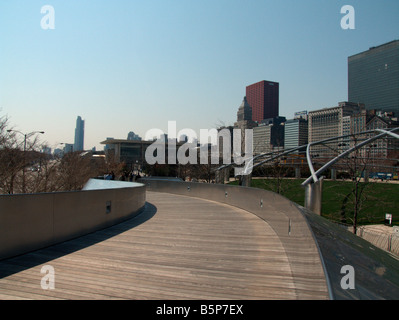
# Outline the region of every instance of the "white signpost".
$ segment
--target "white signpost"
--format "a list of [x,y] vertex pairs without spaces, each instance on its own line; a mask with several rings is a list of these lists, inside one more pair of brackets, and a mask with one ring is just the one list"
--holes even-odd
[[385,224],[390,225],[392,225],[392,214],[386,213],[385,216]]

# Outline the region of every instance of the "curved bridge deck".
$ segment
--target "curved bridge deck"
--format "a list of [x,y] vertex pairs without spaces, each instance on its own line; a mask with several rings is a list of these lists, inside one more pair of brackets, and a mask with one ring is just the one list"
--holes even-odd
[[[246,211],[220,203],[183,196],[161,193],[147,192],[147,203],[145,211],[133,219],[106,229],[63,243],[17,257],[0,261],[0,299],[297,299],[297,291],[291,273],[289,262],[279,239],[268,224],[256,216]],[[41,281],[45,274],[40,271],[45,264],[54,267],[55,290],[44,290],[41,286]],[[323,290],[318,291],[310,290],[305,293],[309,299],[326,299],[329,295]]]

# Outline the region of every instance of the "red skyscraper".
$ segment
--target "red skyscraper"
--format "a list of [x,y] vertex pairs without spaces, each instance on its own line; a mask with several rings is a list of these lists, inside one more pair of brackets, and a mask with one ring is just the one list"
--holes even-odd
[[246,87],[246,97],[248,103],[252,109],[252,120],[260,122],[265,119],[274,118],[279,116],[279,83],[275,82],[267,81],[263,81],[250,85]]

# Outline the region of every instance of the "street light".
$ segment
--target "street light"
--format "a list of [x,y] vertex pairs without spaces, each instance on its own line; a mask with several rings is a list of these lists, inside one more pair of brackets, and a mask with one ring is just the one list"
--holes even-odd
[[28,133],[27,134],[17,130],[10,129],[6,131],[9,132],[14,132],[22,134],[24,137],[24,154],[23,152],[24,158],[23,169],[22,174],[23,172],[22,190],[23,193],[26,193],[25,179],[25,175],[26,157],[26,146],[27,138],[37,133],[43,134],[46,132],[42,131],[35,131]]

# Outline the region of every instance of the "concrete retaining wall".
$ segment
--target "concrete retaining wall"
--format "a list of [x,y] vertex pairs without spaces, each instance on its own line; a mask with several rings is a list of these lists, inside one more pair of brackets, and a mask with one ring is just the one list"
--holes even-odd
[[127,183],[117,188],[113,185],[112,189],[87,190],[83,191],[35,194],[11,195],[0,195],[0,260],[58,243],[111,226],[134,216],[141,212],[144,207],[146,199],[145,194],[145,186],[131,183]]

